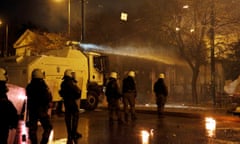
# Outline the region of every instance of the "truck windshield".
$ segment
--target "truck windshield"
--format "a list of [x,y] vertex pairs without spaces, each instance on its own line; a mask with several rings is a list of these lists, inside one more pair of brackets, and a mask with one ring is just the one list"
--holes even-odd
[[102,72],[106,71],[107,65],[107,57],[105,56],[94,56],[93,61],[94,59],[94,67],[97,71]]

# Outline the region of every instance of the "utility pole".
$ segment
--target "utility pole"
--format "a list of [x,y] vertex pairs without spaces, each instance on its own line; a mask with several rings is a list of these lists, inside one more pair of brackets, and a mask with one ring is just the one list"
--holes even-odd
[[5,41],[5,47],[6,55],[7,57],[9,52],[8,47],[8,32],[9,34],[8,29],[8,24],[6,24],[6,30],[5,34],[6,32],[5,38],[6,36]]
[[[9,53],[8,46],[8,36],[9,38],[8,33],[9,33],[8,30],[8,25],[5,21],[5,39],[2,41],[4,41],[3,44],[3,48],[0,50],[3,52],[0,53],[4,58],[4,56],[8,56],[8,51]],[[4,24],[3,23],[0,19],[0,26]]]
[[81,42],[84,42],[85,36],[85,17],[84,4],[84,0],[81,0],[81,17],[82,23],[81,36]]
[[214,0],[211,0],[211,22],[210,27],[211,25],[210,30],[210,37],[211,53],[211,95],[213,99],[213,103],[215,107],[216,104],[216,99],[215,84],[215,29],[214,31],[215,23],[215,5]]
[[71,32],[71,0],[68,0],[68,35],[70,38]]

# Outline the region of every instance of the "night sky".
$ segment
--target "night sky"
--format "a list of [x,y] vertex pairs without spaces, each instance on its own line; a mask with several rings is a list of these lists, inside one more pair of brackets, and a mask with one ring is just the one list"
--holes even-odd
[[[17,23],[26,23],[30,22],[35,24],[46,28],[50,31],[61,31],[61,29],[65,29],[67,27],[68,13],[68,5],[67,0],[62,0],[62,2],[56,2],[56,0],[2,0],[0,7],[0,20]],[[136,3],[123,1],[95,0],[85,1],[85,12],[90,14],[91,18],[95,16],[104,11],[110,15],[113,11],[118,11],[120,14],[120,11],[126,11],[130,9],[136,8],[142,3],[140,2]],[[71,23],[75,23],[77,21],[81,21],[81,0],[71,0]]]
[[[35,24],[41,26],[45,27],[50,30],[58,30],[62,28],[64,24],[63,25],[61,21],[65,22],[66,21],[67,23],[67,3],[56,3],[56,5],[54,5],[54,1],[44,0],[4,0],[4,2],[1,2],[0,11],[0,15],[1,19],[4,19],[1,21],[5,21],[17,23],[28,23],[30,22]],[[64,7],[64,4],[66,4],[66,7]],[[66,11],[66,13],[62,12]],[[55,6],[57,5],[58,7]]]
[[[102,43],[115,42],[127,40],[131,37],[136,38],[138,35],[137,31],[145,31],[140,24],[142,21],[145,25],[146,22],[151,22],[147,19],[152,19],[148,15],[154,14],[151,9],[147,10],[145,6],[146,0],[84,0],[85,12],[86,33],[86,42],[90,42],[99,44]],[[9,45],[11,46],[24,31],[19,31],[24,24],[30,23],[36,25],[49,32],[67,32],[68,22],[68,0],[64,0],[61,2],[56,2],[56,0],[2,0],[0,7],[0,18],[5,24],[7,21],[9,28]],[[72,30],[72,35],[74,31],[81,32],[81,21],[82,23],[81,14],[81,6],[82,0],[71,0],[71,25],[75,26],[76,23],[80,23],[78,30]],[[120,17],[121,12],[125,12],[128,13],[128,22],[121,22]],[[159,3],[165,0],[158,0],[158,4]],[[161,10],[166,5],[161,5]],[[1,40],[4,40],[4,35],[2,35]],[[144,37],[146,32],[141,32],[144,33]],[[145,20],[143,18],[145,14]],[[157,19],[160,19],[159,15]],[[81,38],[78,36],[79,40]]]
[[[156,30],[163,19],[168,17],[169,9],[173,7],[175,0],[127,0],[84,0],[85,12],[85,19],[86,39],[95,42],[107,42],[105,41],[113,42],[126,40],[132,41],[132,39],[138,37],[145,39],[147,38],[152,39],[159,37],[154,35]],[[68,22],[68,0],[62,0],[62,2],[56,2],[56,0],[1,0],[0,11],[0,18],[3,22],[7,22],[9,25],[9,32],[11,33],[13,26],[21,27],[22,24],[31,23],[41,28],[50,32],[67,32]],[[81,31],[81,25],[82,21],[81,16],[81,0],[71,0],[71,26],[75,28],[78,27],[75,31]],[[120,19],[120,12],[124,12],[128,13],[128,21],[123,23]],[[239,4],[240,0],[235,0],[235,4]],[[146,36],[147,31],[150,36]],[[130,40],[129,37],[133,38]]]

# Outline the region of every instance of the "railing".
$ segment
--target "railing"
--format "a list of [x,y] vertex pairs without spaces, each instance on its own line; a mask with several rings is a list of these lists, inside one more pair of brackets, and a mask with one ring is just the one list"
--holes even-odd
[[218,92],[216,96],[216,105],[217,107],[226,108],[232,108],[237,106],[240,105],[240,95],[238,94],[228,95],[230,94],[222,93]]

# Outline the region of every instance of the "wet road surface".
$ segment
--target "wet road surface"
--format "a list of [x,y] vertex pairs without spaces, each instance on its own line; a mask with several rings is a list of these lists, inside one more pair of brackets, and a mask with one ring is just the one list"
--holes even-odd
[[[109,123],[108,118],[108,111],[98,109],[95,111],[81,113],[79,122],[78,131],[84,136],[78,140],[78,144],[226,144],[230,143],[232,144],[236,144],[240,143],[240,124],[236,122],[226,121],[214,121],[214,119],[208,119],[208,121],[205,119],[185,117],[170,116],[166,116],[162,118],[158,118],[157,115],[152,114],[148,114],[138,113],[138,119],[133,122],[129,122],[128,124],[120,125],[117,121],[112,124]],[[64,117],[59,117],[55,115],[52,118],[54,129],[51,144],[65,144],[67,135],[64,121]],[[38,134],[40,140],[42,129],[40,126]]]

